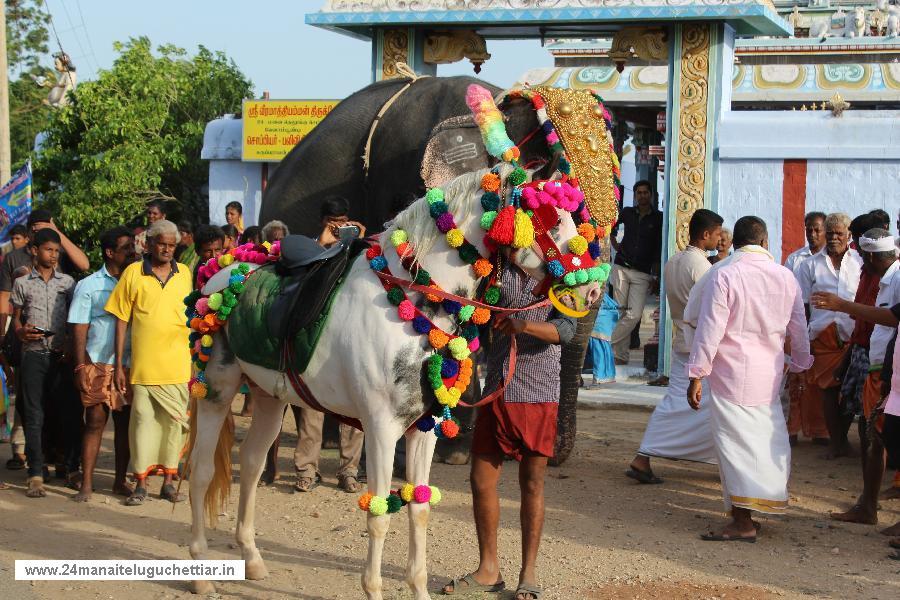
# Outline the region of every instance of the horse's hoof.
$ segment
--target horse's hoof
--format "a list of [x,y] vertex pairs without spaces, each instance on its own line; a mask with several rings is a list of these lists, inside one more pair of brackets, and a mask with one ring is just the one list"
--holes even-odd
[[249,580],[261,580],[266,578],[269,574],[267,569],[262,560],[255,562],[247,562],[245,565],[245,577]]
[[192,582],[192,593],[200,595],[206,595],[210,594],[215,593],[216,589],[214,583],[208,580],[196,580]]

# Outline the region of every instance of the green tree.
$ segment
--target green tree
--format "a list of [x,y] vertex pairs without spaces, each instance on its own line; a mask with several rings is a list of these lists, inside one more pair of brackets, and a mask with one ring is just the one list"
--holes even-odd
[[240,111],[242,99],[252,96],[252,84],[224,54],[200,47],[195,57],[174,46],[160,46],[155,54],[148,39],[142,37],[115,45],[119,55],[110,69],[101,71],[95,81],[81,82],[72,94],[70,104],[52,113],[44,146],[35,163],[35,183],[46,204],[56,215],[62,227],[79,242],[90,248],[104,229],[133,221],[142,214],[147,200],[158,196],[167,199],[173,212],[196,222],[207,220],[208,198],[205,192],[209,166],[199,158],[205,124],[221,114]]
[[50,109],[44,102],[48,90],[36,83],[35,78],[49,78],[54,81],[53,72],[41,64],[49,60],[48,40],[49,34],[47,28],[49,17],[40,7],[38,0],[6,0],[5,4],[7,28],[7,54],[9,71],[10,137],[13,170],[19,168],[31,154],[36,134],[46,127]]

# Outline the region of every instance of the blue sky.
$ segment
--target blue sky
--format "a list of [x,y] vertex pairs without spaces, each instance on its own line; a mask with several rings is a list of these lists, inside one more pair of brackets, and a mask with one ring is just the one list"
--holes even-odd
[[[94,78],[98,69],[108,68],[114,59],[113,42],[146,35],[156,45],[170,43],[193,51],[199,45],[225,52],[253,82],[256,95],[261,96],[263,90],[269,91],[272,98],[343,98],[370,82],[370,49],[368,43],[305,25],[303,16],[322,7],[324,0],[278,0],[267,2],[252,2],[232,0],[159,0],[141,4],[127,0],[46,0],[62,45],[76,63],[80,81]],[[508,87],[527,69],[552,65],[552,57],[535,41],[488,42],[488,50],[494,56],[483,67],[480,77],[499,86]],[[471,63],[465,62],[439,67],[438,75],[473,74]],[[51,30],[51,51],[56,51],[56,44]]]

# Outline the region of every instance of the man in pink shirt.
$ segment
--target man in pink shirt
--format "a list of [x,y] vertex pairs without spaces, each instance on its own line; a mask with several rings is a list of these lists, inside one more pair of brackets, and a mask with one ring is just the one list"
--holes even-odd
[[[758,217],[748,216],[738,220],[734,228],[734,245],[745,257],[716,270],[703,290],[700,312],[686,372],[691,380],[687,394],[688,403],[696,410],[702,401],[710,403],[710,414],[726,509],[731,511],[732,520],[721,532],[702,535],[703,540],[755,542],[757,533],[750,511],[783,514],[788,502],[787,484],[790,467],[790,448],[785,420],[779,400],[784,362],[783,351],[786,333],[791,339],[791,372],[804,371],[812,365],[805,315],[800,289],[792,273],[776,263],[767,249],[767,225]],[[708,398],[701,399],[702,381],[708,377]]]

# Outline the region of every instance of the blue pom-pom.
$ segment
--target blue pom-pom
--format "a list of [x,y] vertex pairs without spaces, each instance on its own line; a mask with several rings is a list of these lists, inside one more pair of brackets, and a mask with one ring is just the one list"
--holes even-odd
[[481,204],[485,212],[486,211],[495,211],[499,208],[500,202],[500,198],[498,194],[494,192],[487,192],[482,195],[481,200]]
[[448,205],[443,201],[438,201],[430,204],[429,208],[431,216],[436,219],[441,215],[448,211]]
[[433,417],[429,415],[425,415],[416,422],[416,426],[419,431],[424,432],[432,431],[435,427],[435,421]]
[[552,276],[556,278],[561,277],[565,274],[565,270],[562,264],[559,260],[554,260],[546,264],[548,271]]
[[456,314],[460,311],[461,307],[461,303],[448,299],[442,300],[442,306],[446,313],[451,315]]
[[432,431],[433,431],[435,435],[438,439],[442,439],[445,437],[442,430],[440,426],[435,426]]
[[588,250],[591,257],[596,260],[600,257],[601,252],[601,248],[599,242],[593,241],[588,244]]
[[186,322],[186,325],[189,329],[191,326],[191,318],[189,318]]
[[197,381],[201,382],[206,383],[206,376],[205,371],[201,371],[197,373],[196,377]]
[[412,322],[413,327],[416,332],[423,335],[429,333],[432,328],[430,321],[425,317],[421,315],[417,315]]
[[191,344],[193,344],[202,337],[202,334],[198,332],[194,331],[192,331],[189,335],[189,340]]
[[548,134],[554,131],[554,127],[551,121],[548,118],[548,120],[543,123],[542,123],[541,127],[544,133],[544,134]]
[[515,206],[519,206],[521,198],[522,193],[522,189],[517,187],[513,189],[510,195],[511,201]]
[[444,378],[448,379],[454,377],[458,374],[459,370],[459,363],[455,360],[444,360],[442,364],[441,375]]
[[377,256],[370,260],[370,266],[373,270],[380,271],[387,267],[387,260],[382,256]]
[[212,349],[212,347],[208,347],[202,346],[201,347],[200,351],[205,355],[211,355]]
[[571,168],[569,162],[565,158],[561,157],[558,163],[558,170],[562,173],[567,175],[570,174]]

